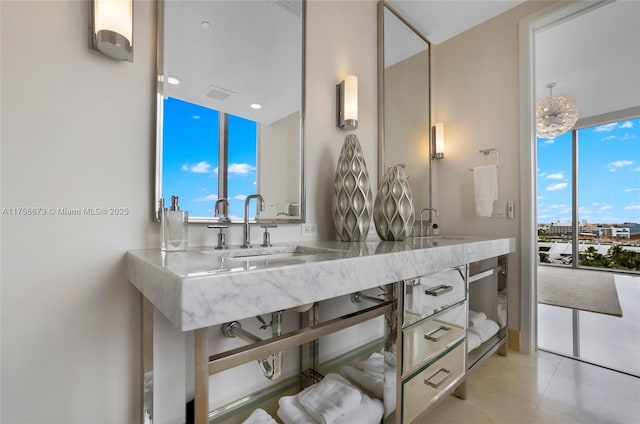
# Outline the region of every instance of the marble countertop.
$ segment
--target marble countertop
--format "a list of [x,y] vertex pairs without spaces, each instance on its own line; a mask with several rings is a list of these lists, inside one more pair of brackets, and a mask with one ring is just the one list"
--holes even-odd
[[514,252],[515,238],[490,238],[443,236],[430,238],[409,238],[403,242],[369,241],[356,243],[338,242],[294,242],[263,248],[215,250],[211,247],[192,248],[183,252],[163,252],[159,249],[130,250],[126,255],[126,271],[128,279],[144,296],[180,330],[187,331],[286,309],[439,271],[444,269]]

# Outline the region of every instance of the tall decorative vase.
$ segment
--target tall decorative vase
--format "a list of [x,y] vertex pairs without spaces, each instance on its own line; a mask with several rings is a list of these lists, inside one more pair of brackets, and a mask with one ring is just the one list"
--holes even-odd
[[350,134],[346,136],[339,155],[334,182],[332,205],[332,214],[337,233],[342,241],[364,241],[368,234],[371,218],[373,198],[370,186],[369,177],[361,147],[356,135]]
[[397,241],[403,240],[409,236],[413,228],[414,220],[414,212],[411,189],[408,180],[407,176],[404,171],[404,165],[394,165],[388,169],[378,189],[373,212],[375,226],[377,234],[382,240]]

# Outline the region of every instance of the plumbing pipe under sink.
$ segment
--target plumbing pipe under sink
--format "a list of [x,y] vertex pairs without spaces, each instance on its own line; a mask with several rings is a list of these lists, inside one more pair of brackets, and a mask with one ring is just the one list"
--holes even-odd
[[[265,357],[258,360],[258,365],[265,378],[273,381],[278,380],[282,373],[283,353],[283,351],[272,353]],[[239,337],[248,342],[253,344],[264,340],[248,331],[243,329],[241,325],[237,320],[223,325],[221,329],[224,335],[231,338]],[[272,320],[270,324],[266,324],[260,317],[259,320],[265,324],[261,328],[272,327],[272,336],[280,336],[282,333],[282,319],[283,311],[272,312]]]

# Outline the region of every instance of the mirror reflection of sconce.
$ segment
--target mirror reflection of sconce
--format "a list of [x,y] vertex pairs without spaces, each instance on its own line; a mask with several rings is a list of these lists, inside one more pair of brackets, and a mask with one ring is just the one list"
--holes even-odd
[[336,85],[337,105],[337,126],[344,130],[354,130],[358,128],[358,81],[356,76],[350,75],[345,77],[345,79]]
[[133,0],[92,0],[90,22],[91,29],[90,38],[90,48],[96,50],[113,59],[133,62]]
[[444,123],[435,123],[432,127],[432,136],[431,140],[432,144],[432,159],[443,159],[444,157],[445,140],[444,135]]

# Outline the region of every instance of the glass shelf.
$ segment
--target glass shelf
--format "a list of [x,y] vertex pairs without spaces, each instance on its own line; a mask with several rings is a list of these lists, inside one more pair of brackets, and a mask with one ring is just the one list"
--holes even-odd
[[492,353],[504,342],[506,343],[507,328],[506,326],[499,329],[497,333],[477,348],[473,350],[468,353],[467,365],[467,369],[470,370],[484,358]]

